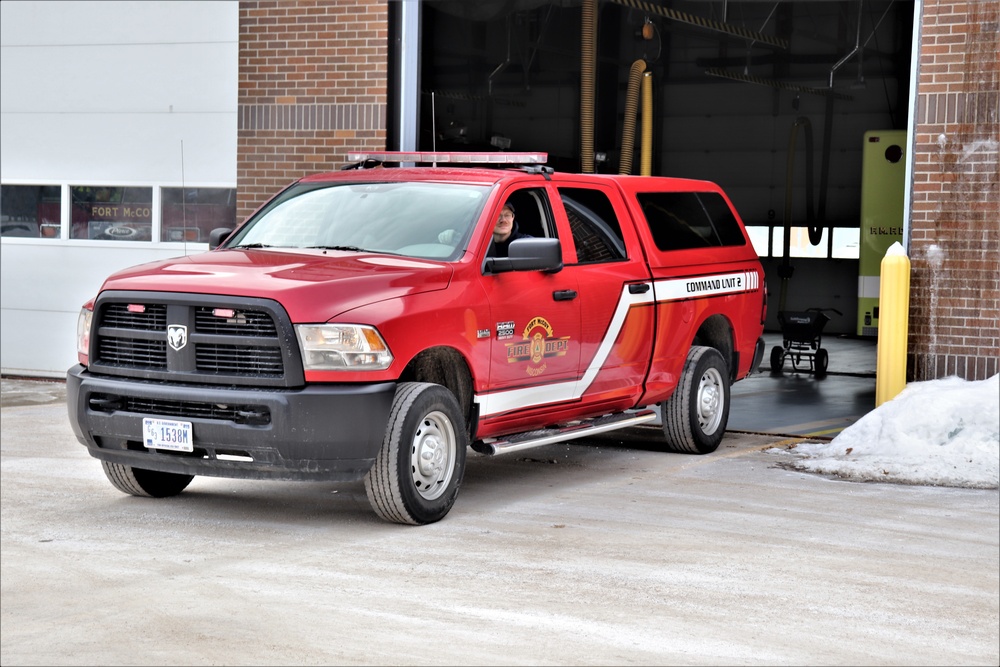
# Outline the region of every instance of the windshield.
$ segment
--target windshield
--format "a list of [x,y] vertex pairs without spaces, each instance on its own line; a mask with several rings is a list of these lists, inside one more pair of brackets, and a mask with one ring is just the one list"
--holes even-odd
[[226,244],[227,248],[247,247],[264,248],[311,248],[394,254],[417,258],[455,260],[462,254],[489,192],[488,186],[412,182],[394,183],[303,184],[293,186],[277,197]]

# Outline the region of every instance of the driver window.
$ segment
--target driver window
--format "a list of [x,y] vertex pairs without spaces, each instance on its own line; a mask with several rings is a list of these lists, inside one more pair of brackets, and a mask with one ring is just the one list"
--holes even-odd
[[505,203],[510,203],[514,206],[517,229],[521,232],[537,238],[553,238],[557,237],[552,220],[551,207],[549,206],[546,191],[540,188],[531,188],[516,191],[509,196]]

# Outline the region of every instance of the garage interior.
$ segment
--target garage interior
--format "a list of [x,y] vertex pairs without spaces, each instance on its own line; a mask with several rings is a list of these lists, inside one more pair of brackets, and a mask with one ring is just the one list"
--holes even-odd
[[[764,262],[772,299],[767,329],[778,331],[776,303],[784,290],[787,309],[834,308],[844,314],[831,319],[824,331],[839,334],[857,333],[858,244],[861,205],[863,141],[866,131],[906,130],[914,3],[887,0],[695,1],[659,3],[630,0],[577,1],[499,0],[473,3],[443,0],[424,3],[421,34],[419,150],[500,150],[548,152],[549,164],[560,170],[677,176],[715,181],[725,189],[749,228]],[[791,257],[784,259],[783,229],[792,227]],[[592,160],[583,159],[583,133],[591,135]],[[581,50],[592,39],[593,67],[586,66]],[[648,94],[651,110],[641,109]],[[791,273],[783,287],[780,273]]]
[[[810,423],[860,415],[874,408],[875,328],[859,306],[860,249],[871,230],[862,228],[862,195],[867,177],[869,197],[899,201],[900,220],[887,231],[901,233],[902,179],[886,183],[864,161],[865,144],[890,133],[901,171],[899,144],[905,151],[915,2],[895,0],[691,0],[660,2],[629,0],[434,0],[423,3],[421,17],[419,150],[485,150],[544,151],[556,170],[675,176],[715,181],[727,192],[747,226],[764,265],[769,293],[768,350],[784,341],[777,312],[822,309],[831,317],[822,329],[821,345],[829,350],[829,379],[786,365],[777,377],[781,392],[810,396],[787,384],[796,377],[847,394],[838,399],[816,395],[814,405],[844,404],[849,414],[790,418],[789,433],[815,433]],[[786,432],[774,424],[747,423],[747,430]],[[877,155],[891,156],[884,140]],[[735,412],[729,428],[742,428]],[[761,372],[771,371],[766,354]],[[767,410],[776,412],[772,396]]]

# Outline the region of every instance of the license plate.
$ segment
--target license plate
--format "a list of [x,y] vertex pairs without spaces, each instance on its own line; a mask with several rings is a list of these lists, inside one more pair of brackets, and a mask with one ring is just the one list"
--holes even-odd
[[191,422],[150,418],[143,418],[143,440],[145,448],[189,452],[193,452],[192,426]]

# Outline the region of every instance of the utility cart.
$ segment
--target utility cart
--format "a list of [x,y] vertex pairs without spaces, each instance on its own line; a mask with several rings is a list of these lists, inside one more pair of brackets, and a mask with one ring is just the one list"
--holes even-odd
[[772,373],[781,373],[786,359],[790,361],[793,369],[798,371],[801,364],[804,370],[820,378],[826,374],[829,358],[828,351],[822,348],[822,331],[831,318],[826,313],[831,312],[842,315],[841,311],[831,308],[810,308],[803,311],[779,311],[777,315],[783,338],[783,344],[772,348],[770,359]]

